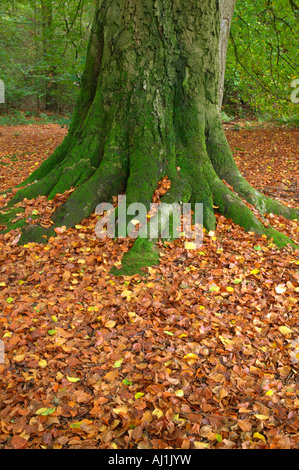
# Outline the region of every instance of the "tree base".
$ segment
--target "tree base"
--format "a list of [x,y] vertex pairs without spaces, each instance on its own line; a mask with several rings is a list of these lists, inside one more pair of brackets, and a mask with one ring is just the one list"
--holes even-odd
[[[49,199],[74,187],[67,201],[59,207],[53,216],[53,225],[50,230],[30,227],[25,229],[18,243],[42,242],[60,226],[73,227],[94,212],[97,205],[125,192],[128,206],[133,203],[142,203],[149,210],[153,195],[161,179],[167,175],[171,183],[170,189],[160,200],[169,204],[190,202],[192,207],[197,203],[203,203],[203,225],[208,230],[216,230],[214,209],[248,231],[271,236],[279,247],[296,246],[291,240],[265,225],[264,214],[273,213],[289,219],[299,219],[299,211],[288,208],[256,191],[242,176],[235,163],[224,133],[218,109],[219,69],[219,2],[208,1],[168,2],[161,0],[129,3],[129,7],[123,2],[108,2],[104,0],[98,3],[87,53],[86,67],[82,79],[80,94],[68,134],[60,146],[25,182],[9,203],[9,209],[25,198],[32,199],[45,194]],[[130,254],[124,256],[124,266],[118,273],[130,273],[158,261],[158,255],[151,245],[137,239]],[[255,216],[246,203],[256,208],[260,216]],[[4,224],[11,228],[7,219],[11,216],[7,213],[3,216]]]
[[124,254],[122,261],[122,266],[120,270],[115,267],[111,269],[110,273],[116,276],[131,276],[137,274],[141,276],[148,276],[148,271],[147,273],[146,268],[159,265],[159,250],[155,243],[151,241],[143,239],[139,239],[135,243],[130,251]]

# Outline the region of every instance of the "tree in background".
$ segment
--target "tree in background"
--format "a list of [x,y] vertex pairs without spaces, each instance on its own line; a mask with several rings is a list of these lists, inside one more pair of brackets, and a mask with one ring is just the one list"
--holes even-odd
[[[57,111],[73,110],[77,97],[80,80],[84,67],[91,18],[94,5],[93,0],[0,0],[0,75],[7,85],[7,107],[16,107],[46,109]],[[231,28],[231,38],[228,46],[224,100],[224,109],[228,115],[242,115],[249,112],[267,118],[278,118],[296,123],[296,109],[290,100],[290,84],[296,77],[298,56],[296,38],[298,34],[298,6],[295,0],[245,0],[237,2]],[[220,4],[222,17],[221,24],[221,34],[227,37],[235,0],[222,0]],[[222,41],[220,55],[221,61],[225,60],[227,43]],[[224,92],[220,81],[220,96]],[[224,73],[224,68],[220,68],[220,74]]]
[[225,81],[225,74],[227,53],[231,24],[233,16],[236,3],[236,0],[220,0],[220,27],[219,50],[219,111],[221,111],[223,100],[224,89]]
[[[273,237],[276,244],[282,247],[291,242],[287,237],[264,224],[242,200],[254,205],[261,215],[268,213],[280,214],[291,219],[299,216],[298,210],[289,208],[263,195],[249,185],[237,167],[224,134],[219,111],[220,51],[220,12],[218,0],[177,0],[173,2],[166,0],[145,0],[141,2],[130,0],[102,0],[97,2],[87,53],[87,58],[79,95],[69,132],[60,146],[23,184],[25,188],[19,190],[10,202],[10,207],[24,198],[30,199],[44,194],[50,198],[71,188],[75,188],[66,202],[58,208],[53,217],[54,227],[71,227],[92,214],[99,203],[110,201],[113,196],[126,192],[127,204],[138,202],[149,208],[154,193],[160,180],[167,175],[171,183],[170,189],[162,199],[167,203],[204,203],[203,223],[207,230],[214,230],[216,225],[214,208],[246,230]],[[136,270],[136,265],[156,263],[155,240],[137,238],[126,260],[125,266]],[[54,230],[32,225],[23,231],[20,242],[45,241],[44,235],[54,235]]]
[[95,4],[90,0],[33,0],[15,1],[1,0],[0,6],[0,75],[6,85],[7,105],[17,107],[21,106],[55,111],[64,110],[72,110],[77,98],[80,79],[84,68],[86,50],[90,28],[90,20]]
[[297,78],[298,66],[298,47],[297,43],[298,31],[298,20],[299,8],[295,0],[245,0],[237,2],[231,28],[226,67],[226,90],[224,100],[225,109],[229,112],[242,114],[243,109],[261,116],[279,118],[293,118],[293,121],[298,123],[298,115],[297,110],[290,100],[292,80]]

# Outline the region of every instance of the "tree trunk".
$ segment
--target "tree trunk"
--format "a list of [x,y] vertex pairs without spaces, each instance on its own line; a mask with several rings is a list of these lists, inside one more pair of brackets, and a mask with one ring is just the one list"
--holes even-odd
[[[53,30],[52,28],[53,18],[53,9],[52,0],[41,0],[42,33],[42,43],[43,55],[45,63],[49,62],[49,58],[51,57],[51,53],[52,45],[51,46]],[[51,67],[45,71],[48,77],[47,80],[45,92],[45,109],[49,111],[56,111],[58,106],[57,102],[57,98],[55,96],[55,92],[57,88],[55,78],[55,67]]]
[[[260,194],[244,180],[235,163],[223,131],[219,113],[219,61],[220,13],[218,0],[142,0],[102,0],[97,3],[87,54],[86,67],[82,79],[81,91],[68,134],[56,151],[24,182],[27,186],[19,191],[11,201],[11,206],[25,197],[32,198],[42,194],[50,198],[71,188],[76,188],[67,201],[55,212],[53,220],[56,226],[71,227],[91,214],[99,203],[111,200],[112,196],[126,192],[127,204],[139,202],[149,206],[159,181],[167,174],[172,186],[162,201],[169,203],[181,202],[204,203],[204,227],[215,230],[214,205],[224,215],[249,231],[273,236],[277,244],[283,245],[290,242],[288,238],[263,225],[241,198],[256,206],[260,213],[273,212],[292,218],[298,217],[298,211],[286,207]],[[148,264],[157,260],[150,241],[137,239],[131,251],[134,265],[138,256]],[[23,232],[20,243],[35,240],[42,241],[40,235],[46,231],[31,226]],[[231,191],[223,180],[233,187],[235,192]]]
[[224,90],[225,68],[227,51],[230,29],[233,16],[234,10],[236,4],[236,0],[220,0],[220,26],[219,49],[219,112],[221,112]]

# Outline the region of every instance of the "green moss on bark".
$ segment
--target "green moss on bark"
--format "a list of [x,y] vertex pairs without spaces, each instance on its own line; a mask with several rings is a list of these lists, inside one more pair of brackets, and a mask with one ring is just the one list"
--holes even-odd
[[[80,94],[68,134],[60,146],[20,187],[30,184],[19,191],[9,203],[13,205],[25,198],[31,199],[40,195],[46,195],[50,198],[71,188],[75,188],[67,202],[60,206],[53,217],[54,226],[72,227],[91,214],[99,203],[109,201],[126,190],[127,205],[135,202],[144,203],[148,210],[159,181],[167,175],[171,182],[171,189],[161,200],[166,203],[202,203],[204,207],[204,227],[214,231],[216,224],[214,208],[247,230],[272,237],[279,246],[285,246],[291,240],[261,223],[244,203],[242,198],[254,205],[262,214],[272,212],[291,218],[299,218],[298,210],[287,208],[259,193],[244,180],[234,161],[223,131],[218,111],[218,64],[219,4],[208,0],[183,2],[170,2],[166,0],[122,1],[103,1],[96,3],[96,11],[87,53],[86,66],[82,79]],[[116,275],[131,275],[147,266],[157,265],[159,257],[154,241],[138,237],[130,252],[124,256],[122,270],[113,270]],[[53,228],[47,230],[37,226],[30,226],[24,230],[20,242],[45,242],[48,236],[55,235]],[[6,213],[9,225],[16,212]],[[225,185],[222,180],[232,185],[238,196]],[[160,223],[160,234],[163,228]]]
[[43,244],[47,243],[49,237],[53,236],[55,237],[56,236],[55,232],[53,228],[45,228],[38,225],[31,225],[25,229],[22,233],[20,239],[18,243],[19,245],[23,245],[28,243],[31,242],[36,243]]
[[9,208],[4,208],[4,209],[0,211],[0,225],[5,225],[9,224],[12,220],[16,218],[17,214],[22,213],[24,212],[24,208],[20,207],[13,207]]
[[291,239],[282,233],[277,231],[273,227],[269,226],[268,227],[264,229],[266,230],[264,232],[270,240],[272,238],[275,245],[279,248],[284,248],[287,246],[291,247],[293,249],[299,249],[299,246],[294,243]]
[[120,270],[114,267],[111,270],[111,274],[119,276],[129,276],[135,274],[146,275],[146,272],[144,268],[151,266],[157,266],[159,263],[159,251],[154,241],[149,240],[141,238],[137,238],[132,248],[129,252],[125,253],[122,260],[122,267]]

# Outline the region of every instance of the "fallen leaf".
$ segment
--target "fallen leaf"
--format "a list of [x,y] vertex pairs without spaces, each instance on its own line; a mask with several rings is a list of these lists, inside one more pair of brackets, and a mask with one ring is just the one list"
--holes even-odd
[[66,376],[67,380],[72,383],[75,383],[80,381],[82,379],[75,377]]
[[39,408],[36,412],[35,414],[37,415],[46,416],[51,414],[57,409],[55,408],[47,408],[43,407],[45,408]]
[[278,328],[280,332],[284,335],[288,335],[292,333],[293,331],[289,328],[285,326],[281,326]]

